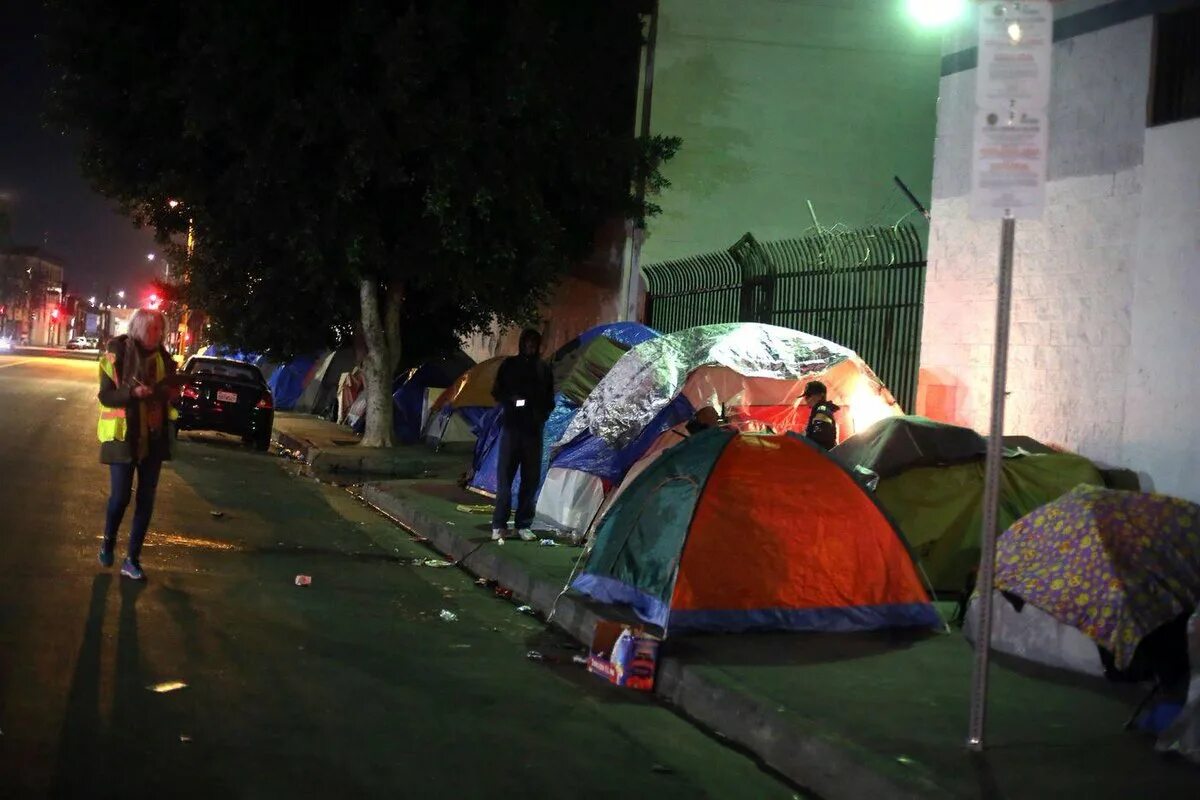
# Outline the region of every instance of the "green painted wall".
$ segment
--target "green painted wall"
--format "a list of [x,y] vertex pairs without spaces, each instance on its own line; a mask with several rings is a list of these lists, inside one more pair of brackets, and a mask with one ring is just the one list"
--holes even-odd
[[912,208],[894,185],[892,175],[900,175],[928,207],[930,195],[940,57],[940,36],[917,28],[904,17],[903,0],[660,0],[651,121],[653,131],[682,136],[683,148],[665,169],[673,185],[660,198],[664,213],[653,221],[641,258],[643,264],[729,247],[747,230],[762,240],[795,237],[813,226],[805,201],[812,200],[821,225],[891,225]]

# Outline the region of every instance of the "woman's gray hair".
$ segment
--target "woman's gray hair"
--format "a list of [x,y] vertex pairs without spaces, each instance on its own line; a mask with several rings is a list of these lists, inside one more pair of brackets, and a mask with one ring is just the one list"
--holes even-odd
[[135,311],[128,325],[127,333],[131,338],[140,343],[143,335],[149,327],[152,321],[156,320],[160,321],[160,328],[162,332],[158,344],[161,344],[166,332],[166,322],[165,317],[161,312],[145,308],[140,308]]

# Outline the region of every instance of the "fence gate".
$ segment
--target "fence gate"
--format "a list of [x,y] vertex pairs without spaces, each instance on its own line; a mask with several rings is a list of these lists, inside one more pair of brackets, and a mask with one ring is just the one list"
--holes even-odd
[[910,224],[890,228],[871,228],[760,243],[749,232],[728,250],[648,265],[643,269],[647,284],[646,324],[665,333],[698,325],[738,321],[770,323],[820,336],[855,350],[875,371],[907,412],[913,409],[916,397],[926,262],[920,238]]

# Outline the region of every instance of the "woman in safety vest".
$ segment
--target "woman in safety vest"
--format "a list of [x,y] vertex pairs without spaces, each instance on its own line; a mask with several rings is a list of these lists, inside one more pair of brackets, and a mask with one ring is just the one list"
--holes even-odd
[[110,466],[111,489],[99,562],[105,567],[113,565],[116,534],[130,499],[135,472],[138,484],[135,507],[127,553],[120,574],[135,580],[146,579],[140,565],[140,552],[150,522],[162,461],[171,459],[172,429],[177,413],[171,403],[173,392],[171,385],[176,365],[162,344],[166,320],[160,312],[139,308],[130,321],[127,334],[112,338],[99,361],[99,419],[97,431],[100,443],[100,461]]

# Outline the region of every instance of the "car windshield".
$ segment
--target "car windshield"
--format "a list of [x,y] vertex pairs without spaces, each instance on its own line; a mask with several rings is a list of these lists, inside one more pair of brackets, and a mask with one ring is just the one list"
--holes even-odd
[[262,381],[261,372],[255,367],[237,362],[225,361],[196,360],[191,363],[188,370],[190,374],[210,376],[230,379],[245,382],[258,383]]

